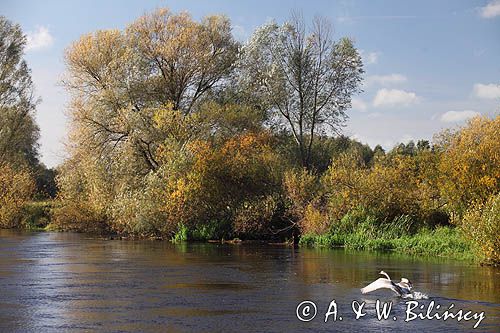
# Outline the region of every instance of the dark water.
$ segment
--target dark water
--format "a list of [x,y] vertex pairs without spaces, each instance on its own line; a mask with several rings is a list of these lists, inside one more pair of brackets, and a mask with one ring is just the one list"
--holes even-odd
[[[468,265],[464,262],[336,250],[296,249],[274,246],[199,244],[174,244],[151,241],[111,241],[92,239],[80,234],[60,233],[24,233],[0,230],[0,332],[44,332],[83,331],[242,332],[401,331],[430,332],[471,331],[477,320],[415,320],[405,323],[407,304],[389,293],[379,292],[372,295],[360,295],[359,288],[378,278],[377,274],[382,268],[395,279],[405,276],[414,282],[415,290],[429,295],[429,299],[419,301],[425,308],[433,301],[441,306],[440,313],[454,303],[453,311],[461,309],[485,313],[485,318],[475,331],[500,332],[500,269]],[[310,322],[300,322],[296,316],[296,307],[303,300],[315,301],[318,315]],[[389,319],[378,321],[375,315],[376,299],[394,304]],[[327,306],[334,298],[343,320],[324,322]],[[366,316],[356,321],[350,307],[353,300],[365,303]]]

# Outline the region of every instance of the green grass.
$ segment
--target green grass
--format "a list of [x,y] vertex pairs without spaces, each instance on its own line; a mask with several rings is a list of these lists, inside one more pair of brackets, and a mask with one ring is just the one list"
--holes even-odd
[[171,239],[172,242],[175,243],[183,242],[188,240],[188,237],[189,231],[187,226],[183,224],[179,223],[178,225],[178,229],[177,231]]
[[434,230],[426,229],[421,229],[413,234],[400,235],[395,237],[388,232],[373,235],[368,232],[362,226],[350,233],[342,232],[333,232],[321,235],[304,235],[300,241],[301,245],[317,247],[343,247],[347,249],[379,251],[394,251],[414,255],[436,256],[467,260],[475,260],[476,258],[472,251],[470,243],[468,243],[458,229],[451,227],[438,227]]
[[227,222],[220,222],[213,220],[206,224],[202,224],[194,226],[189,227],[184,224],[180,223],[175,234],[170,240],[175,243],[185,241],[203,241],[214,240],[229,239],[231,235],[229,231],[231,225]]

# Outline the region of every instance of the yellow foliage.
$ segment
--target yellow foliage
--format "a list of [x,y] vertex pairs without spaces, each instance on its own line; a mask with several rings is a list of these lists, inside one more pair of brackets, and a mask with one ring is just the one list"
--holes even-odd
[[328,196],[328,211],[333,221],[338,221],[348,212],[358,207],[364,207],[380,219],[390,221],[399,215],[410,215],[425,221],[439,206],[439,198],[435,192],[433,177],[435,166],[435,159],[427,152],[423,152],[415,156],[410,156],[397,154],[377,159],[372,167],[367,167],[353,155],[344,154],[334,161],[322,179],[322,183]]
[[298,221],[300,228],[304,231],[310,231],[318,229],[315,227],[317,219],[313,215],[313,204],[318,197],[320,197],[320,189],[318,177],[306,169],[302,169],[300,170],[288,170],[284,173],[283,182],[283,191],[290,203],[287,213],[291,219]]
[[[245,133],[231,138],[219,146],[205,140],[198,140],[188,143],[187,149],[192,157],[192,162],[185,174],[167,184],[166,193],[166,205],[164,209],[170,220],[176,223],[193,224],[213,220],[228,220],[242,211],[242,205],[261,205],[252,202],[253,198],[261,197],[265,201],[266,196],[274,191],[279,185],[280,181],[281,167],[277,156],[273,151],[271,145],[271,136],[267,133]],[[252,224],[258,219],[248,219]],[[271,214],[262,212],[269,219]],[[241,230],[245,230],[246,226],[240,226]],[[242,222],[241,217],[238,221]]]
[[312,234],[319,235],[325,233],[329,230],[329,224],[328,215],[327,215],[312,204],[308,204],[305,209],[303,218],[300,222],[301,231],[305,234]]
[[492,119],[485,117],[477,117],[469,121],[467,125],[456,132],[443,132],[439,138],[442,152],[441,161],[439,165],[441,194],[447,202],[450,211],[456,212],[460,215],[464,213],[468,206],[473,202],[477,201],[484,202],[492,195],[497,194],[500,190],[500,115]]
[[0,163],[0,227],[16,227],[22,207],[30,200],[35,190],[34,180],[30,172],[24,168],[15,169],[7,164]]
[[106,212],[112,200],[111,183],[107,176],[103,164],[93,157],[88,155],[79,154],[70,159],[66,160],[64,164],[60,167],[60,174],[57,178],[59,190],[57,198],[57,204],[54,210],[54,214],[53,225],[59,228],[69,230],[78,230],[82,231],[107,229],[105,222],[107,222]]
[[487,203],[477,202],[468,209],[464,216],[461,227],[465,235],[474,242],[479,252],[478,254],[484,258],[488,262],[499,264],[500,262],[500,193],[492,196],[485,202]]

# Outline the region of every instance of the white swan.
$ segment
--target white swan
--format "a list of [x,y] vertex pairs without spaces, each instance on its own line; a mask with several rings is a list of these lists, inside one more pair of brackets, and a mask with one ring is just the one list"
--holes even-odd
[[412,283],[406,278],[401,278],[401,281],[395,284],[390,278],[388,274],[383,271],[382,270],[379,274],[387,276],[384,278],[380,278],[376,280],[367,286],[361,289],[361,292],[364,294],[380,289],[389,289],[393,291],[400,296],[404,297],[405,296],[412,293],[411,291],[413,287]]

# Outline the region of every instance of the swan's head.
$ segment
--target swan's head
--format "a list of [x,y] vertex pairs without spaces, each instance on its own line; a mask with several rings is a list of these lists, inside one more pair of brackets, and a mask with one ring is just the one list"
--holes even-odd
[[408,290],[411,290],[413,287],[412,283],[411,282],[411,281],[406,278],[401,278],[401,284],[405,284],[408,288]]

